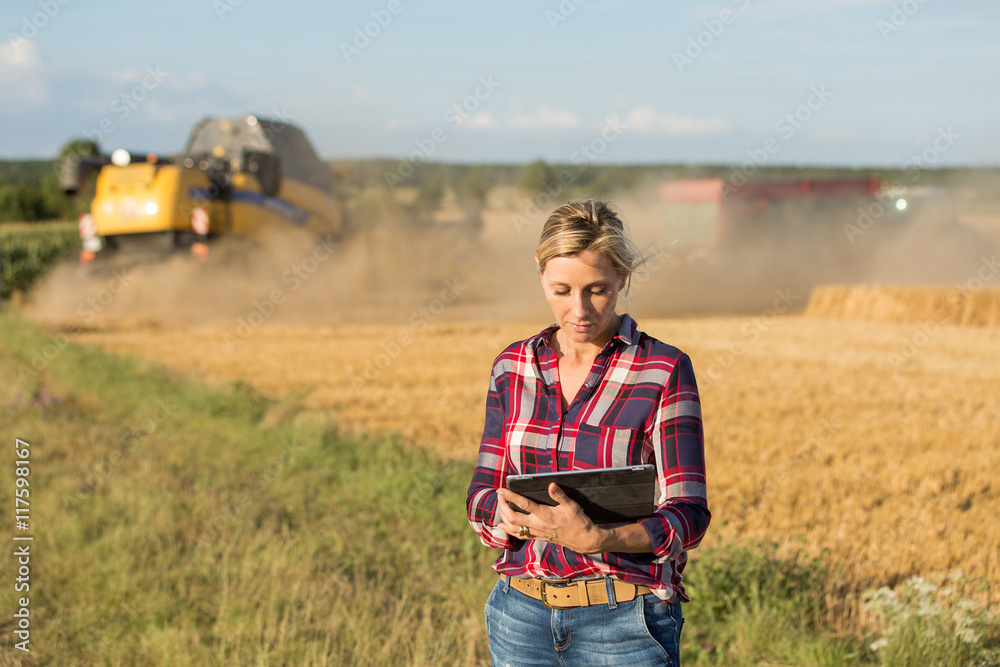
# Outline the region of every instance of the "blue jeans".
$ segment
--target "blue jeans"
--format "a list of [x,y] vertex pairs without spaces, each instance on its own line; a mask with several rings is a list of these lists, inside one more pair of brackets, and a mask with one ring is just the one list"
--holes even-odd
[[632,601],[566,609],[548,609],[540,602],[508,586],[506,577],[502,577],[491,592],[485,607],[485,618],[493,667],[592,665],[664,666],[679,667],[679,640],[683,622],[680,602],[665,603],[651,594],[638,597]]

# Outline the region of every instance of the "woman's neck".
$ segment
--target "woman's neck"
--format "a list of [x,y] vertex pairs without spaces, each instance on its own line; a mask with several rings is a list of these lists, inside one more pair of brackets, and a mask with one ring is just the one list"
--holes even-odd
[[584,343],[576,343],[568,338],[563,329],[557,329],[552,335],[550,340],[553,344],[558,357],[575,364],[580,363],[592,363],[603,348],[613,337],[620,326],[621,318],[617,315],[609,324],[609,328],[596,338]]

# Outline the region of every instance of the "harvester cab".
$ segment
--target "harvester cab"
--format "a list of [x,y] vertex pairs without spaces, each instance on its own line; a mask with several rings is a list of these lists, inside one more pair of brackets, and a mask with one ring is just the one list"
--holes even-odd
[[252,238],[289,228],[301,229],[315,236],[333,240],[343,233],[343,213],[332,193],[332,180],[327,166],[317,156],[304,133],[292,124],[249,115],[235,118],[202,120],[194,129],[184,152],[169,158],[117,149],[109,156],[89,157],[69,156],[62,165],[62,187],[69,195],[78,192],[90,173],[97,172],[96,190],[89,214],[80,217],[81,263],[87,265],[99,255],[124,251],[144,257],[166,254],[183,247],[204,260],[214,239],[231,234]]

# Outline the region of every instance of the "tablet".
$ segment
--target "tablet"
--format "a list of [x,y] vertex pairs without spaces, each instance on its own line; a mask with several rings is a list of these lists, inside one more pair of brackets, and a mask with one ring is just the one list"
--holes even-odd
[[[508,476],[506,483],[507,488],[540,504],[551,506],[557,505],[548,494],[548,485],[552,482],[558,484],[568,496],[580,505],[587,516],[596,524],[631,522],[650,516],[655,508],[656,487],[655,480],[655,465],[646,465]],[[521,513],[528,513],[512,504],[512,508]]]

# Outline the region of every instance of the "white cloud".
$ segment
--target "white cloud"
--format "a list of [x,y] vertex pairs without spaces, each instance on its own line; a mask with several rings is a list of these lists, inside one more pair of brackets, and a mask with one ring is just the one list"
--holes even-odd
[[49,94],[45,85],[46,81],[45,68],[38,45],[34,41],[23,38],[14,38],[0,45],[0,113],[7,115],[14,115],[40,106],[49,101]]
[[703,118],[688,116],[677,116],[666,114],[659,114],[649,107],[638,107],[629,112],[625,120],[627,126],[640,132],[664,134],[675,136],[708,135],[716,135],[728,133],[731,128],[727,122],[719,118]]
[[486,128],[484,129],[494,128],[498,126],[496,119],[490,114],[485,112],[480,112],[471,116],[467,119],[461,122],[461,127],[476,128]]
[[22,37],[15,37],[0,45],[0,64],[5,69],[13,69],[28,70],[41,69],[42,65],[39,46],[33,41]]
[[568,111],[553,109],[543,105],[533,116],[517,115],[511,121],[511,125],[516,128],[523,129],[565,129],[578,127],[581,123],[574,114]]

